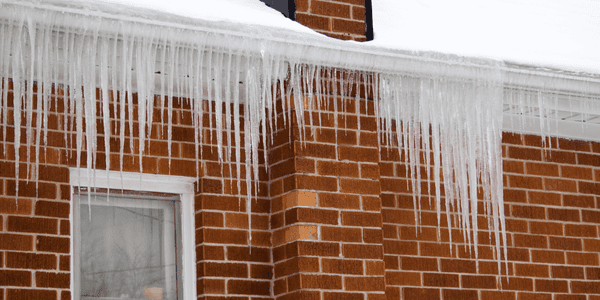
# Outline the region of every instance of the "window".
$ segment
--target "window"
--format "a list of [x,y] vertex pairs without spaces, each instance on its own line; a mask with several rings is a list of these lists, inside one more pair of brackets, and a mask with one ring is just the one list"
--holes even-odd
[[[73,206],[71,220],[73,236],[72,243],[72,261],[73,269],[72,284],[74,299],[88,300],[95,299],[160,299],[168,300],[195,299],[195,264],[193,210],[193,178],[99,171],[88,172],[83,169],[71,169],[71,178]],[[88,188],[89,182],[96,183]],[[128,187],[124,191],[121,186]]]

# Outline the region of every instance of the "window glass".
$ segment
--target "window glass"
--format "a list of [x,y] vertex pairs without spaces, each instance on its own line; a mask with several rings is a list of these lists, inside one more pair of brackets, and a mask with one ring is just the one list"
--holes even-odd
[[101,194],[92,194],[89,198],[86,192],[75,195],[76,207],[76,222],[77,240],[76,244],[79,274],[78,279],[80,299],[149,299],[166,300],[183,299],[177,292],[182,291],[181,274],[181,231],[180,204],[178,197],[163,198],[159,197],[122,195],[107,197]]

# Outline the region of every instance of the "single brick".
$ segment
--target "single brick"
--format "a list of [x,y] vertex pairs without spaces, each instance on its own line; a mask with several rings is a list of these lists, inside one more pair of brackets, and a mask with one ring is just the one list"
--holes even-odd
[[21,269],[57,269],[57,260],[56,255],[50,254],[24,253],[22,252],[6,252],[6,267],[10,268]]
[[270,295],[270,281],[243,280],[227,280],[227,290],[228,294],[236,294],[249,295],[266,296]]
[[67,253],[71,252],[70,251],[70,242],[69,238],[40,236],[37,236],[36,241],[36,250],[44,252]]
[[37,271],[35,275],[36,281],[36,287],[53,288],[63,288],[65,289],[70,287],[70,273],[61,273],[41,272]]
[[385,281],[383,276],[377,277],[344,277],[344,283],[345,289],[351,291],[385,291]]
[[342,244],[342,251],[344,258],[356,258],[377,259],[383,259],[383,247],[379,245],[350,244]]
[[355,242],[362,242],[362,234],[360,228],[347,228],[339,227],[321,226],[321,239],[327,241],[332,241]]
[[439,300],[440,298],[440,290],[438,289],[434,289],[414,288],[403,288],[404,299],[418,299]]
[[40,218],[25,217],[15,216],[8,216],[8,230],[14,232],[42,233],[43,234],[58,234],[58,222],[56,219]]
[[326,289],[330,290],[335,289],[342,289],[342,277],[333,275],[310,275],[300,274],[301,280],[302,288],[313,289]]
[[321,264],[323,274],[324,273],[347,274],[359,275],[363,275],[363,262],[360,260],[333,259],[322,259]]
[[459,287],[459,276],[455,274],[428,273],[423,273],[423,286],[442,287]]
[[24,199],[6,198],[0,197],[0,214],[21,215],[27,215],[31,214],[32,208],[32,201],[29,199]]
[[30,299],[41,300],[57,300],[57,291],[55,290],[27,289],[29,290],[21,289],[7,289],[7,300],[13,300],[11,299],[20,300],[26,300]]
[[401,266],[402,270],[410,270],[431,271],[438,271],[437,259],[433,258],[408,257],[407,257],[401,257]]
[[564,278],[579,279],[583,279],[584,277],[584,269],[583,267],[561,266],[551,266],[552,276],[552,278]]
[[69,218],[70,210],[70,206],[68,203],[60,202],[49,201],[45,201],[37,200],[35,206],[35,215],[62,218]]
[[0,233],[0,249],[5,250],[10,250],[31,251],[33,248],[33,236],[27,235],[5,234]]

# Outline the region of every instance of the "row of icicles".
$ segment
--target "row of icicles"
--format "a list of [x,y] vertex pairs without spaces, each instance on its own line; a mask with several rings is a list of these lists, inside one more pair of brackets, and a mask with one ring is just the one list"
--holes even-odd
[[[284,124],[296,119],[302,138],[306,135],[305,127],[322,123],[312,119],[312,112],[321,110],[328,102],[327,94],[358,98],[368,94],[374,101],[382,143],[392,144],[409,159],[406,167],[409,174],[415,208],[420,207],[421,179],[434,181],[433,191],[426,191],[434,199],[439,222],[443,209],[449,215],[454,211],[469,247],[473,244],[476,258],[478,223],[477,214],[478,192],[482,193],[485,212],[495,235],[496,257],[500,266],[501,244],[506,245],[503,196],[501,140],[502,126],[503,82],[500,66],[479,73],[477,80],[447,76],[441,70],[438,75],[420,76],[412,74],[351,70],[314,64],[289,58],[275,48],[264,47],[260,53],[212,45],[213,40],[221,41],[227,36],[198,32],[195,40],[184,43],[177,39],[185,30],[164,28],[138,32],[119,22],[107,21],[93,27],[83,25],[66,30],[57,23],[60,16],[49,14],[46,20],[34,20],[18,14],[0,26],[0,73],[2,77],[0,115],[4,149],[7,154],[7,130],[13,130],[15,142],[22,140],[20,128],[25,128],[25,144],[13,143],[16,162],[21,161],[20,146],[26,146],[27,164],[27,178],[37,182],[41,151],[48,143],[48,119],[51,112],[62,109],[65,115],[61,125],[66,146],[75,143],[77,167],[81,167],[82,153],[86,155],[85,169],[94,170],[98,150],[97,137],[103,138],[106,153],[119,152],[119,166],[111,166],[110,155],[105,155],[106,169],[123,170],[124,152],[138,153],[140,173],[143,167],[143,158],[154,124],[166,125],[169,162],[171,158],[174,105],[183,100],[191,107],[195,142],[196,170],[200,170],[205,114],[211,115],[209,103],[214,103],[214,118],[207,122],[216,136],[219,163],[228,163],[233,156],[238,192],[245,181],[247,193],[246,212],[251,213],[251,190],[258,191],[259,165],[259,144],[268,145],[277,127],[275,112],[283,111]],[[134,149],[134,126],[138,126],[138,149]],[[425,160],[427,174],[420,174],[422,152]],[[334,112],[345,112],[346,107],[337,107],[337,101],[332,101]],[[361,114],[360,101],[355,101],[359,127]],[[111,149],[111,137],[119,140],[118,149]],[[23,171],[15,163],[15,178]],[[13,107],[9,105],[9,92],[13,93]],[[62,98],[64,107],[58,108],[58,98]],[[160,119],[155,119],[155,110],[160,110]],[[314,98],[318,101],[303,101],[303,97]],[[243,163],[247,174],[239,174]],[[102,122],[88,122],[98,117]],[[247,159],[241,162],[242,150]],[[266,163],[268,151],[263,151]],[[414,218],[420,219],[416,209]],[[446,225],[451,228],[451,217]],[[310,118],[305,120],[305,111]]]

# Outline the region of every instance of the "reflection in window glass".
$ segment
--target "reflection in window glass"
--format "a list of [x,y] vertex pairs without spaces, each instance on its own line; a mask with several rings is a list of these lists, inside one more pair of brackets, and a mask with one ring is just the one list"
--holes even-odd
[[79,209],[78,225],[79,233],[79,288],[81,299],[179,299],[177,293],[181,288],[177,278],[181,278],[180,255],[177,245],[181,245],[179,201],[160,199],[149,200],[132,197],[116,197],[111,195],[109,200],[104,196],[93,195],[89,203],[87,194],[81,194],[81,200],[78,205]]

